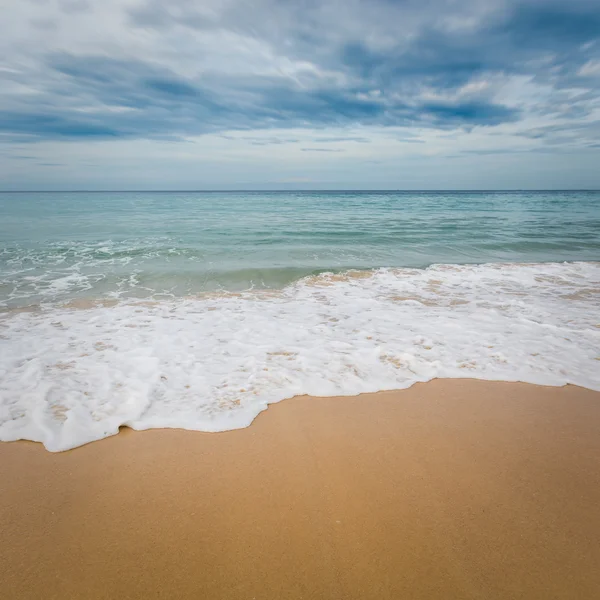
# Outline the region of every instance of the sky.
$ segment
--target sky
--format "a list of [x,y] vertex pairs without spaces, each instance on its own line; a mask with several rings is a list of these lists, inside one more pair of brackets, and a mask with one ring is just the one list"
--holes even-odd
[[600,189],[600,0],[0,0],[0,190],[202,189]]

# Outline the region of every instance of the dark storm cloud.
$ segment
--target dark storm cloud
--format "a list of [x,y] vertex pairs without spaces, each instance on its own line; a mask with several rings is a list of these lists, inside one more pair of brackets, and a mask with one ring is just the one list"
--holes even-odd
[[[464,125],[491,125],[514,119],[517,111],[488,101],[456,101],[444,103],[413,99],[412,104],[383,97],[368,97],[367,89],[336,87],[302,87],[287,79],[261,76],[230,78],[217,75],[205,78],[205,83],[185,80],[166,69],[141,61],[128,61],[91,56],[77,56],[63,54],[49,57],[46,64],[53,76],[46,83],[43,111],[39,106],[39,97],[23,99],[18,110],[0,111],[0,130],[42,138],[119,137],[161,137],[168,135],[199,134],[222,130],[279,127],[323,127],[331,125],[347,126],[352,124],[438,127],[443,128]],[[78,102],[98,107],[96,112],[84,112],[77,109]],[[117,111],[107,112],[105,107],[117,107]],[[224,88],[228,90],[225,95],[217,91]]]
[[[74,48],[39,56],[38,68],[2,74],[16,84],[0,97],[0,130],[21,140],[81,138],[146,138],[177,139],[182,136],[231,130],[344,127],[357,125],[431,128],[445,130],[518,122],[524,109],[518,97],[511,102],[495,98],[502,81],[511,76],[526,76],[550,89],[549,95],[528,110],[576,121],[589,115],[600,99],[600,75],[593,66],[600,57],[600,13],[598,0],[526,0],[489,3],[472,0],[459,4],[443,0],[304,1],[270,0],[222,3],[148,0],[131,7],[125,16],[133,36],[150,32],[163,42],[156,56],[117,56],[115,52],[83,53]],[[166,67],[160,52],[177,57],[179,31],[196,32],[198,36],[213,36],[215,47],[198,53],[205,63],[203,71],[181,75],[176,64]],[[257,52],[248,44],[253,41],[270,51],[274,61],[284,58],[298,67],[288,73],[278,62],[272,69],[253,67]],[[82,15],[92,10],[91,4],[82,0],[64,0],[58,4],[64,13]],[[231,53],[248,60],[248,69],[233,72],[222,63]],[[578,88],[577,97],[563,95],[572,88]],[[19,92],[25,86],[35,88],[35,94]],[[484,80],[493,84],[468,86]],[[236,47],[231,40],[246,40]],[[254,140],[257,145],[276,142]]]
[[558,3],[551,0],[542,0],[533,2],[521,2],[482,18],[477,27],[458,31],[445,28],[441,25],[425,25],[407,45],[403,43],[384,50],[375,50],[366,43],[354,39],[341,48],[341,58],[344,64],[363,78],[385,86],[399,82],[427,82],[442,90],[460,87],[482,73],[523,74],[555,80],[558,85],[580,78],[576,70],[592,57],[599,57],[600,51],[597,42],[600,38],[600,6],[596,0],[580,0]]

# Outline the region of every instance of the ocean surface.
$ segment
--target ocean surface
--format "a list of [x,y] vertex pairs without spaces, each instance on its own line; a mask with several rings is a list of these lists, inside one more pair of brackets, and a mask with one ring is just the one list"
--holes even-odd
[[600,391],[600,192],[393,192],[213,192],[73,193],[0,193],[0,440],[26,439],[43,442],[50,451],[61,451],[117,433],[122,424],[138,429],[166,426],[216,432],[246,426],[269,404],[298,394],[341,395],[405,387],[437,377],[468,377],[558,385],[572,383]]

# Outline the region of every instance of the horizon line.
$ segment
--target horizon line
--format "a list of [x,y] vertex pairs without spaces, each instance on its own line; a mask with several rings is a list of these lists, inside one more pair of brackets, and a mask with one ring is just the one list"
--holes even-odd
[[310,189],[306,188],[292,189],[279,189],[100,189],[82,189],[16,190],[0,190],[0,194],[19,193],[251,193],[270,193],[299,192],[316,193],[320,192],[353,193],[400,193],[463,192],[467,193],[480,192],[600,192],[600,188],[507,188],[487,189],[483,188],[461,189],[444,188],[426,189],[402,189],[398,188],[380,189],[366,189],[340,188],[324,189],[318,188]]

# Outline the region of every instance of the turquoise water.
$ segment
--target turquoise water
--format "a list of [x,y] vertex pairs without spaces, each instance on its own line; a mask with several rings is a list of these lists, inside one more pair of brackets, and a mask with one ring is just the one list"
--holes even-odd
[[501,193],[393,192],[287,192],[253,193],[127,192],[92,193],[0,193],[0,307],[7,308],[68,301],[77,298],[173,298],[220,289],[238,291],[253,288],[281,288],[305,276],[324,272],[385,267],[423,267],[440,263],[463,264],[478,263],[600,261],[600,192],[505,192]]
[[170,427],[219,432],[247,426],[270,404],[296,395],[346,395],[402,388],[435,378],[474,378],[554,385],[575,384],[600,391],[600,193],[138,193],[78,193],[0,194],[0,440],[28,439],[41,442],[51,451],[61,451],[117,433],[122,425],[138,429]]

